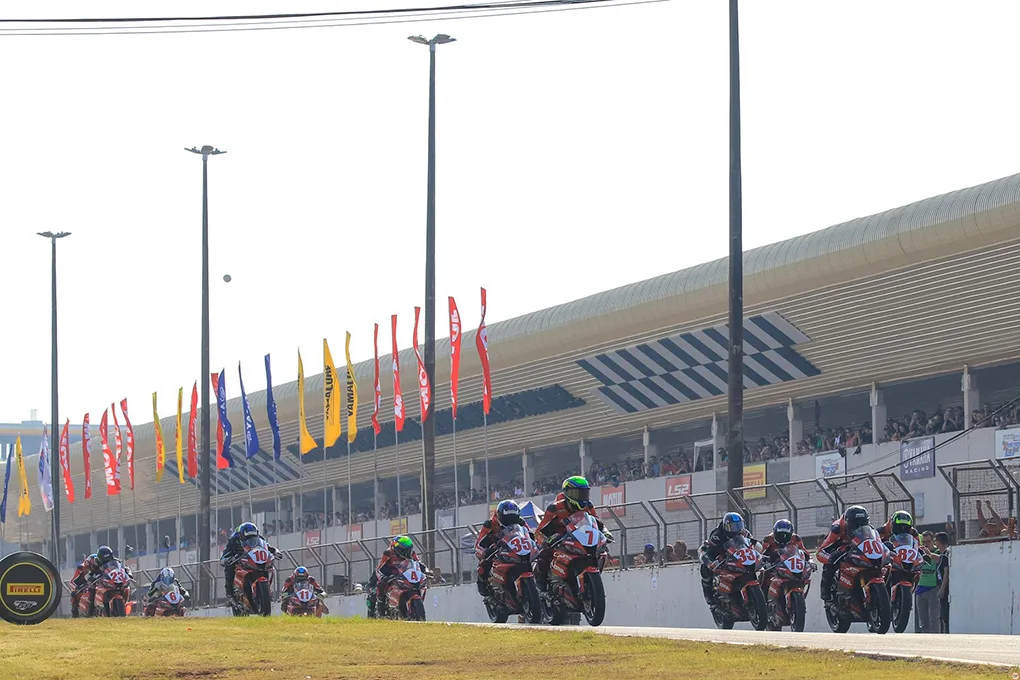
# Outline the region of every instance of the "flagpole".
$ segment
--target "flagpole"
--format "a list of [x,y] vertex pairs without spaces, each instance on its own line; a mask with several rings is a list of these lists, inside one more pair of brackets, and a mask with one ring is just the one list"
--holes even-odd
[[377,445],[377,435],[374,431],[373,438],[374,481],[374,506],[373,510],[375,519],[377,519],[379,515],[379,487],[378,468]]
[[[156,545],[154,546],[158,565],[159,545],[159,526],[161,517],[159,493],[159,485],[158,482],[155,486],[156,506],[155,529],[155,537]],[[135,519],[135,540],[136,544],[139,543],[137,533],[137,516]],[[135,490],[132,488],[132,498],[134,504],[135,502]]]
[[121,555],[125,555],[124,546],[120,544],[122,537],[126,543],[126,537],[124,533],[123,522],[124,517],[122,504],[123,492],[118,494],[118,536],[117,534],[118,541],[117,550]]
[[484,450],[485,472],[486,504],[491,502],[490,492],[489,471],[489,452],[487,434],[487,415],[483,409],[483,432]]
[[[303,511],[303,458],[299,452],[298,462],[299,474],[299,488],[298,511],[298,531],[302,533],[304,532]],[[304,541],[302,537],[301,541],[303,546]]]
[[[184,563],[183,562],[181,551],[183,529],[182,512],[182,490],[183,484],[178,483],[178,508],[176,532],[175,531],[177,559],[178,564]],[[179,471],[179,474],[183,474],[183,471]]]
[[402,501],[401,500],[401,484],[400,469],[399,446],[399,432],[396,428],[396,421],[394,421],[395,433],[395,450],[394,455],[395,459],[396,471],[397,501],[397,516],[399,516]]
[[454,494],[455,498],[454,515],[454,526],[459,526],[458,518],[460,501],[459,494],[459,485],[456,434],[456,417],[453,417],[453,456],[454,478]]
[[[277,461],[275,457],[275,453],[274,451],[273,464],[273,478],[274,500],[274,525],[279,528],[280,517],[279,504],[279,492],[277,484]],[[278,529],[277,534],[282,534]]]
[[246,465],[245,465],[247,480],[248,489],[249,511],[250,516],[254,518],[254,511],[252,497],[252,491],[250,471],[250,459],[246,457]]
[[215,501],[214,505],[215,519],[213,523],[213,529],[215,536],[216,545],[218,550],[219,545],[218,541],[219,537],[219,499],[220,477],[220,470],[218,464],[218,456],[217,459],[217,468],[215,474]]
[[353,523],[354,513],[352,502],[352,498],[351,451],[351,445],[349,440],[347,446],[347,461],[348,511],[348,517],[347,526],[349,532],[350,525]]

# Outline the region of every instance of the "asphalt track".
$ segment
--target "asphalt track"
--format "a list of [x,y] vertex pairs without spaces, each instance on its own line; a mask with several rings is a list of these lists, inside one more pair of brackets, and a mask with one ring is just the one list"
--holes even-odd
[[647,637],[746,645],[764,644],[774,646],[846,651],[864,655],[931,659],[952,662],[990,664],[1020,667],[1020,646],[1016,637],[1000,635],[973,635],[955,634],[943,635],[897,634],[891,633],[884,635],[850,633],[846,634],[820,633],[760,632],[749,630],[729,630],[607,626],[595,628],[528,626],[509,624],[513,628],[539,628],[555,630],[587,630],[600,634],[631,637]]

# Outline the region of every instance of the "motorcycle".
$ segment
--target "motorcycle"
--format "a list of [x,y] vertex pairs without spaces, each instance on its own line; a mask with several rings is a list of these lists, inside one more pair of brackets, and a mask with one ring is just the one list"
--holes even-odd
[[785,626],[790,626],[793,632],[803,632],[806,619],[806,605],[805,598],[810,586],[811,574],[814,568],[807,554],[797,546],[788,544],[779,551],[779,561],[761,572],[760,580],[768,582],[766,601],[768,616],[768,630],[779,631]]
[[825,607],[827,620],[832,632],[846,633],[854,621],[866,622],[869,632],[883,634],[888,632],[891,622],[891,611],[889,595],[882,570],[889,559],[889,551],[881,540],[877,531],[868,525],[854,531],[851,536],[851,546],[838,558],[837,571],[833,583],[832,597]]
[[185,598],[176,584],[167,587],[163,587],[155,603],[155,608],[153,617],[184,617],[186,612]]
[[405,559],[398,566],[398,575],[389,578],[385,594],[385,607],[382,615],[394,619],[401,619],[417,621],[426,621],[426,615],[424,600],[424,596],[427,589],[426,580],[427,572],[417,560]]
[[86,590],[78,600],[78,616],[83,617],[95,616],[100,617],[127,617],[131,612],[133,604],[130,600],[130,583],[133,579],[127,569],[120,560],[113,559],[103,566],[102,571],[91,587],[95,589],[95,614],[89,612],[89,594]]
[[710,607],[714,622],[721,629],[732,629],[736,621],[749,621],[755,630],[764,631],[769,622],[765,598],[761,590],[757,575],[762,557],[746,536],[738,535],[728,541],[723,547],[724,553],[711,567],[713,574],[715,601]]
[[232,607],[233,616],[259,615],[268,617],[271,613],[271,602],[270,591],[274,573],[273,565],[275,558],[268,548],[267,542],[262,537],[250,537],[243,542],[241,555],[236,560],[236,567],[234,575],[234,589],[237,606]]
[[497,544],[489,549],[495,553],[489,579],[490,596],[484,599],[485,606],[490,619],[494,623],[505,623],[511,614],[523,615],[529,623],[542,623],[542,604],[532,569],[532,557],[534,544],[525,528],[515,524],[504,529]]
[[561,625],[565,620],[568,612],[582,612],[589,625],[598,626],[603,622],[606,612],[606,597],[601,575],[608,557],[607,538],[597,525],[595,518],[586,512],[580,511],[570,516],[565,523],[567,531],[551,544],[553,551],[546,588],[541,594],[545,605],[543,619],[550,625]]
[[892,536],[886,545],[891,549],[890,558],[885,571],[885,582],[891,604],[892,629],[897,633],[904,633],[909,623],[914,590],[919,580],[923,563],[923,556],[916,538],[908,533]]
[[324,613],[328,613],[328,609],[315,591],[310,582],[306,581],[300,581],[294,585],[294,592],[284,600],[282,609],[285,613],[295,616],[315,616],[320,619]]

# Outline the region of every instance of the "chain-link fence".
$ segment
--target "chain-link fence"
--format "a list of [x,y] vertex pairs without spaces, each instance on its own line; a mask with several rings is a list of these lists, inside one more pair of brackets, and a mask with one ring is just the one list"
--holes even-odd
[[859,505],[865,507],[872,518],[872,524],[881,524],[895,511],[901,509],[906,510],[915,516],[914,498],[895,474],[860,474],[822,479],[835,499],[837,515],[842,513],[849,505]]
[[1007,536],[1016,514],[1017,500],[1020,495],[1020,488],[1017,481],[1020,477],[1020,472],[1016,465],[1003,465],[1001,461],[989,460],[939,465],[938,469],[953,490],[953,505],[957,540],[961,542],[1000,537],[1005,530]]
[[661,527],[653,512],[644,501],[623,503],[610,506],[597,506],[596,511],[608,529],[615,534],[616,544],[610,551],[618,556],[622,567],[629,566],[636,556],[644,552],[644,546],[651,544],[657,553],[661,548]]

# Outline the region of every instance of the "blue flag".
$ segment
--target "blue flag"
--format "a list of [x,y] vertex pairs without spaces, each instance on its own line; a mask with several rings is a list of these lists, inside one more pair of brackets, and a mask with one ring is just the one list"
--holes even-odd
[[234,468],[234,462],[230,452],[232,429],[227,414],[227,407],[225,389],[225,370],[221,370],[218,382],[217,397],[217,403],[219,415],[219,419],[224,431],[224,440],[222,453],[222,457],[227,461],[229,468]]
[[239,381],[242,399],[245,432],[246,454],[246,458],[250,459],[256,456],[259,450],[259,442],[256,429],[251,414],[248,401],[243,384],[243,379],[241,373],[241,366],[239,361]]
[[272,390],[272,386],[270,362],[270,354],[265,355],[266,379],[267,387],[266,391],[267,397],[267,411],[269,422],[273,436],[273,453],[275,461],[279,461],[281,457],[281,440],[277,412],[277,408]]
[[9,482],[11,473],[13,456],[12,444],[7,444],[7,456],[4,480],[2,501],[0,501],[0,522],[6,524],[6,514]]
[[39,454],[38,477],[38,485],[44,508],[48,512],[52,510],[54,505],[51,482],[49,438],[47,428],[43,427],[43,437]]

